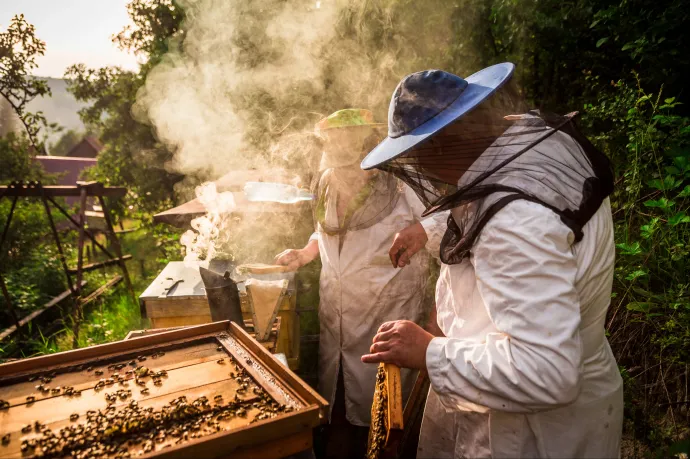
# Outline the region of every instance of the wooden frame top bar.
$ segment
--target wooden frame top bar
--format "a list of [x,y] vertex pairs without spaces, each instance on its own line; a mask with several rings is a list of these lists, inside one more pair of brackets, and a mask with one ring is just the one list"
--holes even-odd
[[40,186],[31,183],[27,184],[12,184],[8,186],[0,186],[0,197],[39,197],[43,196],[50,197],[80,197],[82,189],[86,189],[87,196],[99,196],[120,198],[126,195],[127,189],[123,187],[107,187],[100,183],[96,182],[91,182],[83,184],[68,186],[60,186],[56,185]]

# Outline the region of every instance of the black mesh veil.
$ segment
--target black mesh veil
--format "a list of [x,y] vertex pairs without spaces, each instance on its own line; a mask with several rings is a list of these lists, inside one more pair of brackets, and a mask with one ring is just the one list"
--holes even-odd
[[[336,161],[322,162],[322,168],[312,186],[312,191],[315,196],[312,209],[317,230],[322,231],[330,235],[342,235],[349,231],[356,231],[368,228],[384,219],[392,212],[403,192],[403,183],[395,176],[378,171],[364,171],[358,166],[365,154],[379,142],[384,135],[375,130],[371,135],[367,136],[361,144],[354,142],[351,146],[359,151],[353,156],[354,162],[347,164],[340,164]],[[323,167],[329,164],[338,164],[334,167]],[[349,151],[346,156],[352,156]]]
[[530,111],[521,115],[510,115],[509,109],[485,103],[412,150],[379,167],[400,179],[412,188],[427,207],[426,214],[452,208],[447,230],[441,244],[441,260],[448,264],[458,263],[468,256],[476,239],[484,226],[494,214],[511,201],[523,199],[539,203],[556,212],[573,231],[578,242],[583,236],[582,229],[613,189],[613,178],[608,159],[591,144],[577,129],[574,123],[575,112],[564,116],[544,115],[536,111]]

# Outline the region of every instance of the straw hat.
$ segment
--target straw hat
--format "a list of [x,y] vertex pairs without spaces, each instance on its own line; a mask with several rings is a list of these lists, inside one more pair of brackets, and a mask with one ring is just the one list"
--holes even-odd
[[373,145],[367,147],[365,143],[373,137],[378,142],[383,136],[380,131],[386,124],[375,122],[373,113],[369,110],[352,108],[337,111],[319,121],[315,126],[315,133],[326,140],[326,147],[322,154],[320,170],[351,165],[359,162]]

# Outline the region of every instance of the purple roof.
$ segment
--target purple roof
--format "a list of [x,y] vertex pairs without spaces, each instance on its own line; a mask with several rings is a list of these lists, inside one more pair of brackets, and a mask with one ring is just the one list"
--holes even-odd
[[81,174],[85,169],[95,166],[98,160],[94,158],[68,157],[52,156],[36,156],[35,160],[41,164],[46,173],[53,174],[59,174],[57,185],[76,185],[77,181],[82,179]]
[[[84,179],[81,175],[84,170],[90,167],[97,165],[98,160],[95,158],[69,157],[53,156],[35,156],[34,159],[40,163],[46,173],[53,174],[58,174],[57,185],[76,185],[78,181]],[[79,199],[75,197],[68,197],[64,199],[69,207],[79,202]],[[93,206],[89,205],[89,209]]]

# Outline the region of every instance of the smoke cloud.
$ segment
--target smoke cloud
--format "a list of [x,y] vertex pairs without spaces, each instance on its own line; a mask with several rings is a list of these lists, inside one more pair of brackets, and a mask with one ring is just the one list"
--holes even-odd
[[[351,0],[290,1],[278,0],[182,0],[186,15],[182,44],[174,47],[150,73],[134,107],[136,117],[151,124],[156,134],[175,154],[170,169],[204,179],[215,180],[229,171],[278,167],[292,171],[294,184],[308,182],[316,171],[320,151],[310,132],[315,122],[338,109],[356,107],[371,109],[385,123],[389,98],[398,81],[406,74],[427,68],[446,68],[448,41],[453,32],[452,22],[459,6],[453,1]],[[207,240],[210,234],[226,231],[231,221],[213,216],[195,224],[199,240]],[[223,195],[207,186],[196,190],[200,199],[209,202]],[[280,232],[294,230],[283,215],[274,215],[273,224],[284,224]],[[223,206],[216,203],[206,208],[212,213]],[[212,257],[217,248],[206,250],[207,257]],[[204,229],[211,221],[216,229]]]

